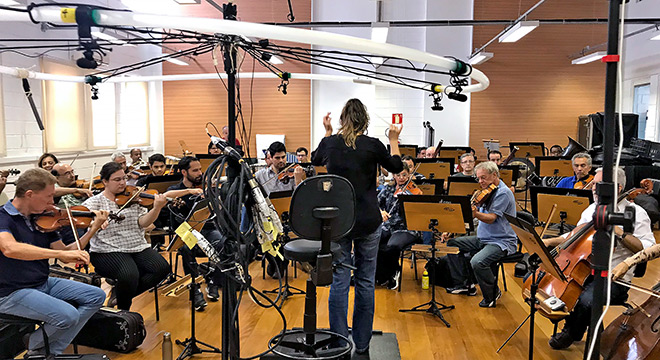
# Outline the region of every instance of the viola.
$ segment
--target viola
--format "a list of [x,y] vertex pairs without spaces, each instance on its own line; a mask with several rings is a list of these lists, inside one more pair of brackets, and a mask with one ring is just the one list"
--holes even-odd
[[640,181],[641,188],[632,189],[629,193],[627,197],[628,201],[634,201],[635,198],[639,195],[647,195],[652,194],[653,190],[653,181],[650,179],[644,179]]
[[589,174],[589,175],[577,181],[574,185],[574,189],[591,189],[592,185],[593,185],[594,175]]
[[422,195],[423,193],[421,189],[419,189],[415,183],[409,180],[404,186],[398,187],[394,194],[394,197],[397,197],[399,195]]
[[[145,189],[132,186],[126,186],[124,192],[115,195],[115,202],[119,207],[123,207],[128,204],[136,203],[142,206],[148,207],[153,205],[155,197],[158,193],[158,191],[154,189]],[[182,199],[168,197],[167,201],[177,207],[182,205],[183,203]]]
[[497,186],[491,183],[488,187],[480,190],[475,191],[471,199],[471,204],[474,206],[478,206],[476,207],[483,205],[490,197],[497,188]]
[[[69,208],[72,220],[71,222],[66,209],[62,209],[55,207],[43,213],[36,215],[34,223],[39,230],[43,232],[50,232],[58,230],[62,227],[70,226],[72,222],[76,228],[86,228],[90,226],[96,214],[83,206],[74,206]],[[108,219],[116,222],[120,222],[125,219],[123,216],[112,213],[110,213]]]
[[278,173],[277,177],[278,181],[287,182],[292,178],[294,177],[294,175],[295,169],[300,168],[298,167],[303,168],[298,164],[293,164]]

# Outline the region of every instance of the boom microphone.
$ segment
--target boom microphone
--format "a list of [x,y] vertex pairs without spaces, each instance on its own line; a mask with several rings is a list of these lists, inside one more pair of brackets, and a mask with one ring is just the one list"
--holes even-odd
[[44,126],[37,109],[32,96],[30,85],[27,79],[23,77],[22,82],[23,88],[26,96],[39,128],[42,132],[44,130]]
[[209,133],[207,128],[206,133],[211,138],[211,142],[222,150],[225,155],[229,156],[238,161],[242,159],[242,156],[223,139],[219,138],[220,137],[213,136]]

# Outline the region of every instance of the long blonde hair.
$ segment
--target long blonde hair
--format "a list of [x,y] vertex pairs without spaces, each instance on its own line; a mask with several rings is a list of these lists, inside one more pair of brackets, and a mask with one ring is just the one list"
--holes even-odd
[[359,99],[354,98],[349,100],[348,100],[341,112],[340,121],[340,127],[338,133],[343,139],[346,145],[354,149],[356,148],[355,143],[358,136],[366,132],[369,124],[369,116],[366,107]]

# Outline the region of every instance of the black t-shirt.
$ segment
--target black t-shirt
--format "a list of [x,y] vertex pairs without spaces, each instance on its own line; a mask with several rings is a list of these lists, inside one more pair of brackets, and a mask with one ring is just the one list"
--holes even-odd
[[391,172],[396,173],[402,172],[403,166],[400,156],[391,156],[381,141],[375,138],[363,135],[358,136],[356,140],[356,149],[348,147],[341,136],[333,135],[323,139],[316,150],[312,154],[311,160],[314,165],[325,165],[329,174],[334,174],[347,178],[354,187],[356,199],[356,219],[354,227],[349,236],[353,237],[366,235],[375,231],[382,222],[382,217],[379,210],[376,190],[378,164]]
[[[9,258],[0,252],[0,297],[6,296],[17,290],[25,288],[34,288],[42,285],[47,281],[49,272],[49,265],[48,260],[36,260],[28,261]],[[10,201],[0,208],[0,232],[6,232],[11,234],[17,242],[21,242],[43,248],[50,248],[50,244],[61,239],[56,232],[43,233],[35,229],[34,225],[30,219],[26,219],[13,205]]]
[[[176,214],[172,214],[171,219],[171,224],[173,229],[176,230],[180,226],[183,221],[189,214],[196,202],[202,199],[202,196],[192,195],[191,194],[178,197],[185,203],[177,208],[172,208],[173,211],[176,211]],[[180,190],[189,189],[182,181],[175,185],[168,187],[167,191],[176,190]],[[216,229],[212,221],[208,221],[210,222],[205,223],[203,229]]]

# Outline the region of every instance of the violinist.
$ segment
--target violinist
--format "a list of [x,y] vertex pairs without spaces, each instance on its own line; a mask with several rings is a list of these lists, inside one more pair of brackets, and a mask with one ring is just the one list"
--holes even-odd
[[448,260],[454,287],[448,288],[447,292],[453,294],[476,295],[477,290],[471,279],[476,278],[482,293],[483,298],[479,305],[481,307],[490,308],[496,306],[496,302],[501,296],[501,292],[497,285],[495,275],[491,266],[502,257],[515,253],[517,241],[516,235],[504,216],[505,213],[513,216],[517,215],[514,195],[504,182],[500,180],[498,166],[493,162],[488,161],[478,164],[475,168],[477,178],[482,189],[486,189],[493,185],[495,189],[488,199],[479,206],[472,205],[472,216],[478,220],[477,236],[464,236],[452,239],[447,242],[447,246],[454,246],[459,248],[460,254],[448,254]]
[[499,166],[502,164],[503,156],[502,158],[502,153],[498,150],[492,150],[488,152],[488,161],[492,161],[493,162],[497,165]]
[[[308,152],[307,148],[303,147],[299,147],[296,151],[296,156],[299,163],[309,163]],[[303,169],[305,173],[306,177],[311,177],[316,176],[316,171],[314,167],[310,165],[306,168]]]
[[434,158],[435,150],[436,152],[436,148],[437,147],[431,146],[427,148],[424,154],[424,157],[427,158]]
[[140,177],[137,181],[136,186],[144,186],[148,181],[150,179],[157,176],[163,176],[167,169],[166,163],[166,159],[164,155],[157,153],[150,155],[148,159],[149,166],[151,170],[151,174],[144,176]]
[[111,223],[103,232],[97,233],[90,241],[90,258],[96,272],[103,277],[116,280],[116,284],[111,294],[110,306],[116,298],[117,307],[122,310],[129,310],[134,297],[152,288],[165,278],[170,272],[170,266],[160,254],[150,247],[145,238],[145,228],[149,227],[156,219],[167,202],[166,194],[158,194],[154,196],[153,208],[149,211],[137,204],[127,205],[121,209],[115,202],[117,194],[125,192],[127,178],[122,166],[115,162],[108,162],[101,168],[100,175],[105,191],[86,200],[82,205],[92,210],[105,210],[123,214],[125,219],[121,224]]
[[53,166],[59,162],[57,158],[54,154],[50,153],[44,153],[39,157],[38,162],[38,167],[48,171],[52,170]]
[[111,161],[112,161],[120,165],[121,167],[127,175],[128,176],[127,185],[131,185],[132,186],[136,185],[137,180],[139,177],[139,175],[134,173],[129,173],[126,161],[126,158],[124,154],[120,152],[116,152],[111,155]]
[[268,168],[262,169],[256,172],[255,175],[256,180],[260,183],[268,196],[271,192],[278,191],[285,191],[292,190],[303,180],[304,172],[303,168],[299,166],[293,171],[293,178],[290,176],[283,176],[281,180],[277,175],[281,175],[287,166],[286,148],[284,144],[281,142],[276,141],[270,145],[267,151],[270,155],[272,162]]
[[592,167],[592,159],[590,155],[586,153],[577,153],[571,158],[572,166],[575,176],[566,177],[559,182],[556,187],[559,188],[580,189],[584,188],[588,185],[593,187],[593,175],[591,175]]
[[[15,198],[0,208],[0,313],[14,315],[44,321],[51,353],[58,355],[64,351],[87,321],[102,305],[105,298],[105,292],[97,287],[70,280],[49,277],[49,259],[58,259],[64,262],[84,264],[89,263],[89,255],[84,251],[79,250],[76,244],[64,245],[56,232],[41,232],[35,226],[34,217],[53,207],[53,201],[55,178],[44,169],[31,169],[24,172],[16,182]],[[84,247],[92,236],[100,230],[108,217],[108,213],[104,211],[94,211],[96,217],[87,233],[80,238],[80,246]],[[39,329],[29,336],[28,356],[45,355],[42,333]]]
[[[204,173],[200,161],[196,157],[186,156],[179,161],[178,165],[183,177],[182,181],[178,184],[169,187],[167,192],[193,189],[199,189],[202,185]],[[196,201],[200,199],[199,194],[188,194],[181,197],[185,204],[177,208],[172,208],[172,222],[173,228],[177,228],[189,214],[193,207]],[[198,266],[195,257],[208,257],[201,250],[199,246],[194,247],[192,250],[186,246],[182,246],[178,251],[182,256],[182,266],[186,275],[192,273],[193,266]],[[218,270],[214,269],[209,273],[205,274],[205,280],[207,284],[206,290],[207,296],[211,301],[218,301],[219,297],[219,288],[223,274]],[[204,224],[200,232],[207,240],[217,248],[221,248],[224,243],[225,238],[211,221]],[[194,295],[194,306],[197,311],[202,311],[207,304],[201,291]]]
[[[618,203],[617,211],[622,213],[626,206],[634,205],[635,211],[634,233],[624,233],[618,225],[614,230],[620,239],[616,242],[611,265],[616,266],[624,262],[624,260],[636,253],[655,244],[655,239],[652,232],[650,220],[646,212],[639,206],[624,199]],[[550,339],[549,344],[554,349],[564,349],[568,347],[575,341],[580,341],[589,325],[593,298],[594,285],[590,277],[585,284],[584,288],[573,310],[566,319],[563,330]],[[576,230],[578,230],[592,219],[598,202],[594,185],[592,189],[595,201],[582,212],[581,218],[577,225]],[[623,304],[627,297],[628,288],[613,282],[612,287],[612,304]],[[622,191],[626,182],[625,172],[620,167],[614,170],[619,186],[618,193]],[[545,246],[555,246],[559,245],[568,238],[568,233],[559,237],[544,239]],[[633,276],[634,266],[630,266],[623,277],[626,282],[630,282]],[[602,172],[599,168],[593,181],[597,184],[602,181]]]
[[222,151],[218,146],[219,145],[215,144],[211,141],[208,145],[207,153],[211,155],[219,155],[223,152]]
[[413,231],[408,231],[405,226],[401,212],[401,207],[396,195],[399,193],[411,193],[405,189],[410,184],[411,170],[405,163],[402,171],[394,175],[395,184],[387,185],[378,193],[378,202],[383,222],[380,231],[380,239],[376,271],[376,284],[385,286],[389,289],[394,290],[398,288],[400,279],[399,262],[399,256],[401,251],[408,246],[420,239],[420,233]]
[[463,172],[454,173],[451,177],[473,177],[473,179],[476,175],[474,171],[475,168],[476,158],[473,154],[469,153],[464,153],[466,154],[461,155],[459,159],[460,164]]
[[74,169],[69,164],[63,163],[57,163],[52,167],[51,174],[56,177],[55,192],[55,197],[60,199],[59,200],[56,205],[61,208],[65,208],[67,203],[70,206],[76,206],[81,205],[86,198],[93,196],[92,190],[76,187],[76,177]]
[[419,151],[417,155],[417,158],[424,158],[426,157],[426,153],[427,149],[422,147],[418,149],[420,150]]
[[131,165],[135,165],[140,163],[142,160],[142,152],[140,148],[132,148],[129,153],[129,155],[131,159]]
[[[408,166],[406,167],[411,171],[415,170],[415,164],[414,159],[411,155],[406,155],[402,157],[403,164],[404,162],[404,167]],[[420,172],[414,172],[412,175],[414,179],[418,180],[422,180],[425,179],[425,175],[418,173]]]

